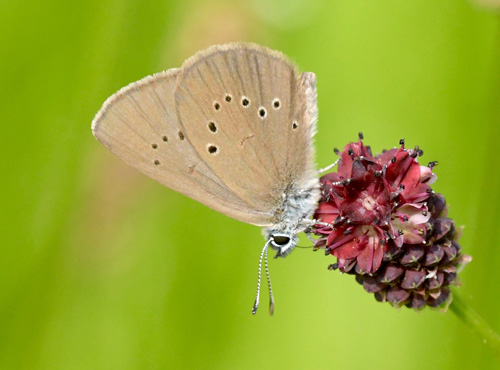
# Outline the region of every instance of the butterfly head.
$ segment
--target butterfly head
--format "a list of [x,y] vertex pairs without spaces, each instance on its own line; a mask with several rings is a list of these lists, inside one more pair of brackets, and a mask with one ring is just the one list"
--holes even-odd
[[281,257],[285,257],[293,250],[297,243],[298,239],[297,235],[293,233],[289,233],[278,231],[269,231],[268,238],[270,246],[277,252],[275,258]]
[[256,313],[259,305],[260,287],[261,279],[262,263],[264,259],[265,270],[268,283],[270,300],[269,311],[272,316],[274,309],[274,301],[268,267],[267,258],[267,252],[269,246],[277,252],[274,258],[284,257],[290,253],[297,244],[298,240],[296,233],[279,230],[266,230],[267,240],[262,250],[259,261],[257,292],[252,312],[254,314]]

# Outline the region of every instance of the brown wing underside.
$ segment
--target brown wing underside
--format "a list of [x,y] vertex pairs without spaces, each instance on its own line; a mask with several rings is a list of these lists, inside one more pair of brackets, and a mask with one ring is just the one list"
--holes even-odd
[[122,89],[107,100],[93,122],[93,134],[109,149],[127,163],[157,181],[224,214],[241,221],[266,227],[273,223],[273,211],[286,186],[292,182],[299,185],[314,176],[312,159],[313,153],[311,138],[314,132],[316,106],[313,74],[304,74],[298,77],[293,66],[278,53],[256,46],[234,44],[209,48],[186,61],[181,69],[174,69],[145,78]]

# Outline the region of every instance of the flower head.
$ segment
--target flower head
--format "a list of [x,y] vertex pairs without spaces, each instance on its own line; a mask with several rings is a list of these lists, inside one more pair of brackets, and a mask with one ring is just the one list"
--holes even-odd
[[341,153],[337,172],[327,174],[321,178],[322,196],[315,218],[322,223],[315,226],[314,232],[321,237],[314,242],[317,249],[324,248],[326,254],[337,257],[337,263],[330,265],[329,268],[356,275],[356,279],[369,293],[374,293],[377,300],[390,302],[394,306],[406,306],[418,309],[428,306],[443,306],[452,301],[448,285],[457,283],[457,265],[469,262],[471,256],[461,255],[461,249],[457,242],[461,229],[456,230],[452,219],[446,218],[446,203],[443,195],[434,193],[430,185],[437,179],[432,168],[438,163],[432,162],[427,166],[421,166],[416,159],[424,153],[418,147],[409,150],[404,147],[404,141],[400,141],[400,146],[373,157],[369,147],[364,146],[361,134],[358,142],[348,144]]

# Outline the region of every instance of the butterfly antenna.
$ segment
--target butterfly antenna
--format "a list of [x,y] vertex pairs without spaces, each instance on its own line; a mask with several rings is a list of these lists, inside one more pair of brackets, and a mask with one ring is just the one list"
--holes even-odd
[[271,241],[271,239],[269,239],[264,246],[261,253],[259,261],[258,276],[257,290],[256,297],[253,308],[252,309],[252,314],[256,314],[259,304],[260,291],[261,275],[261,271],[262,261],[265,254],[266,256],[266,273],[267,271],[267,250],[268,246]]
[[264,259],[265,263],[265,267],[268,285],[269,291],[269,313],[272,317],[274,310],[274,300],[272,291],[272,287],[270,277],[268,266],[267,257],[268,253],[268,249],[266,247]]

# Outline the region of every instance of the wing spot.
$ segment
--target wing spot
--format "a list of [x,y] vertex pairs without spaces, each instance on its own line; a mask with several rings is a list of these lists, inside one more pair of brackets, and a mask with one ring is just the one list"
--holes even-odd
[[188,173],[189,175],[193,174],[194,170],[196,166],[194,163],[193,165],[192,165],[188,167]]
[[226,94],[225,99],[226,102],[231,102],[232,100],[232,96],[230,94]]
[[210,121],[208,125],[209,130],[213,133],[216,133],[217,131],[217,127],[215,123],[216,122]]
[[218,102],[214,102],[214,107],[216,111],[220,110],[221,107],[219,103]]
[[261,119],[262,119],[266,118],[267,114],[267,112],[265,108],[264,107],[260,107],[258,111],[258,113]]
[[298,124],[295,120],[294,122],[293,120],[292,127],[294,130],[298,128]]
[[154,162],[152,162],[156,165],[159,165],[160,163],[160,161],[158,160],[154,160]]
[[247,97],[243,96],[241,102],[242,106],[245,108],[249,106],[250,105],[250,101]]
[[209,145],[207,148],[209,153],[213,155],[217,154],[218,150],[218,148],[214,145]]
[[274,109],[278,110],[279,108],[280,110],[281,104],[281,103],[279,99],[277,98],[276,97],[273,101],[272,106],[273,104]]
[[178,132],[178,136],[180,140],[184,140],[185,138],[184,134],[180,131]]
[[157,149],[158,147],[159,146],[155,143],[154,143],[150,146],[154,149]]
[[164,135],[162,138],[162,139],[164,142],[168,142],[168,140],[167,136]]

